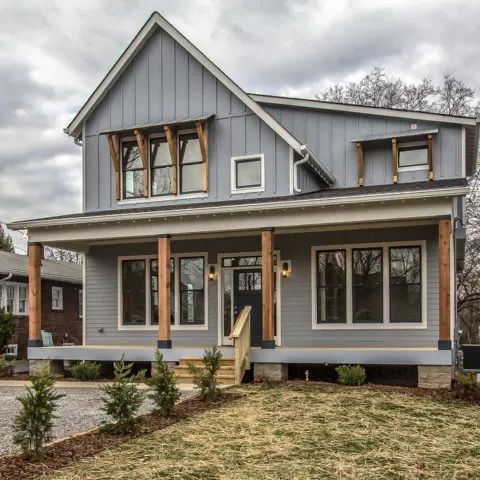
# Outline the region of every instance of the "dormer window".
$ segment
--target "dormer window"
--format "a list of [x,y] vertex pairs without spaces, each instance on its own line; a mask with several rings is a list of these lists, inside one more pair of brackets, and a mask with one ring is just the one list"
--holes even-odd
[[418,141],[414,142],[398,143],[398,163],[399,171],[422,170],[428,169],[429,160],[428,159],[428,145],[426,141]]

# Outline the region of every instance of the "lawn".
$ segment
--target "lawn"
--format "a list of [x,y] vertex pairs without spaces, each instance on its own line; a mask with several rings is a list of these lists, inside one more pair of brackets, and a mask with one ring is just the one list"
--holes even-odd
[[210,479],[305,479],[309,478],[370,479],[447,479],[480,478],[480,407],[389,391],[370,390],[365,388],[286,386],[276,387],[251,386],[234,389],[245,396],[217,409],[211,410],[162,430],[136,439],[59,471],[49,479]]

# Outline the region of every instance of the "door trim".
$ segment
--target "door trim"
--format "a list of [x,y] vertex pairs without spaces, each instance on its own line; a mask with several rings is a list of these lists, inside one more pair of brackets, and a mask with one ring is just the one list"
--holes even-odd
[[[247,256],[261,256],[261,250],[245,252],[243,251],[237,252],[217,253],[217,263],[216,267],[217,275],[217,302],[218,336],[218,346],[228,346],[234,344],[228,338],[223,335],[224,324],[223,313],[223,284],[222,275],[223,271],[228,270],[232,271],[252,268],[252,266],[236,267],[222,267],[222,261],[224,257]],[[276,346],[281,346],[281,296],[282,279],[280,266],[282,262],[280,254],[280,250],[274,250],[274,254],[277,258],[277,266],[274,267],[274,273],[276,277],[276,331],[277,333],[274,338]],[[232,310],[234,303],[233,274],[232,276]]]

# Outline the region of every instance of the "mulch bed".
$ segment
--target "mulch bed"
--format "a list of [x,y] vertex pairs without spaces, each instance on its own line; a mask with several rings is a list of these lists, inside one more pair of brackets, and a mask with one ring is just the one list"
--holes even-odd
[[33,479],[39,476],[52,473],[57,470],[83,458],[96,455],[107,449],[142,435],[163,429],[180,421],[208,410],[214,409],[238,399],[244,395],[231,392],[224,392],[216,403],[206,403],[196,397],[185,400],[176,406],[171,417],[167,418],[152,414],[147,414],[139,417],[140,421],[133,433],[126,435],[117,435],[96,430],[74,436],[49,444],[43,451],[41,458],[33,460],[22,454],[16,454],[0,457],[0,479],[7,480]]

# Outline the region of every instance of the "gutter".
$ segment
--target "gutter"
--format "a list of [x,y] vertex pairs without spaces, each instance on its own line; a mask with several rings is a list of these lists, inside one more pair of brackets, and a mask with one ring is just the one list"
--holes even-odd
[[423,190],[400,192],[392,192],[361,195],[343,196],[339,195],[322,199],[302,199],[280,202],[276,201],[261,203],[254,203],[230,206],[208,206],[192,209],[181,209],[162,211],[146,211],[135,213],[130,212],[104,215],[96,215],[61,219],[41,220],[35,220],[28,222],[19,222],[8,224],[8,228],[13,230],[86,224],[92,224],[98,222],[113,222],[143,220],[151,221],[156,218],[182,217],[193,216],[223,214],[232,214],[244,212],[281,210],[286,209],[343,205],[374,203],[375,202],[404,201],[419,199],[444,198],[465,195],[469,192],[469,187],[452,187]]

